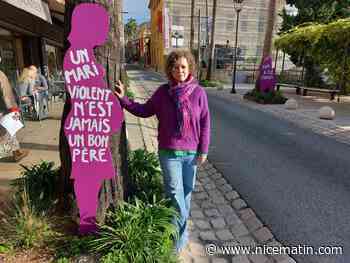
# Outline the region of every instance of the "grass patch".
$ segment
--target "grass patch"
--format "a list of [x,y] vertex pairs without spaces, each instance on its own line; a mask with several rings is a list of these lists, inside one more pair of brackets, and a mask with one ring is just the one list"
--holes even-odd
[[46,216],[40,215],[35,211],[31,205],[27,195],[24,193],[19,197],[17,195],[6,211],[2,213],[1,223],[0,227],[1,239],[0,243],[5,244],[3,248],[7,246],[8,252],[12,249],[21,248],[26,249],[43,247],[49,239],[55,235],[55,233],[52,229],[50,221]]

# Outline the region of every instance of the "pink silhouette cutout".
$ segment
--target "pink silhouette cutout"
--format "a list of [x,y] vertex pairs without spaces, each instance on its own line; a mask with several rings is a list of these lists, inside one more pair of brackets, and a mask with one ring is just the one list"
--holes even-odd
[[272,65],[272,60],[271,56],[268,56],[264,58],[263,62],[260,66],[259,86],[261,91],[266,92],[273,91],[275,87],[276,83],[276,79],[275,70]]
[[112,160],[110,149],[110,136],[121,128],[123,116],[119,102],[113,94],[112,90],[108,88],[104,80],[105,71],[101,65],[97,64],[93,51],[93,47],[104,44],[107,39],[109,28],[109,16],[105,8],[97,4],[85,3],[77,6],[73,11],[70,35],[68,39],[71,44],[65,55],[64,60],[65,87],[71,98],[71,109],[65,121],[64,129],[70,148],[72,163],[71,177],[74,181],[74,188],[80,216],[79,233],[84,234],[96,232],[96,214],[98,203],[98,195],[103,180],[113,178],[117,175]]

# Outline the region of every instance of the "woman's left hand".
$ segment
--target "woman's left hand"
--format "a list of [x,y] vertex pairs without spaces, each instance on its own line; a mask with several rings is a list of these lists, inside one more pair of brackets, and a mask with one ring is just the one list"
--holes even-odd
[[207,159],[207,154],[200,154],[199,156],[198,154],[197,161],[197,165],[200,166],[204,164]]

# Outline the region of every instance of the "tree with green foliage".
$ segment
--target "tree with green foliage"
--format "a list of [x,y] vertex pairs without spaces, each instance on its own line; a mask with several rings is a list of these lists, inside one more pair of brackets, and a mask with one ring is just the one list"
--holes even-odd
[[[285,9],[281,14],[283,21],[280,32],[282,33],[286,32],[296,26],[303,24],[318,23],[327,24],[338,19],[350,17],[350,0],[310,0],[306,1],[302,0],[288,0],[285,2],[289,5],[294,6],[298,9],[298,13],[296,16],[288,15]],[[312,57],[308,56],[303,52],[301,53],[290,49],[287,53],[289,54],[293,63],[299,66],[304,66],[306,70],[305,77],[305,84],[311,86],[322,86],[323,82],[321,78],[321,70],[319,66]]]
[[129,18],[127,23],[125,25],[125,30],[124,28],[126,39],[129,40],[133,39],[136,35],[137,31],[137,24],[136,19],[132,18]]
[[345,18],[350,16],[350,0],[310,0],[306,1],[302,0],[287,0],[286,3],[291,6],[295,6],[298,10],[298,14],[296,16],[288,15],[285,9],[283,10],[282,15],[283,21],[281,29],[281,32],[284,32],[298,25],[309,22],[328,23],[341,18]]
[[347,94],[350,90],[349,80],[350,70],[350,18],[345,19],[339,19],[333,22],[326,24],[317,24],[313,23],[297,26],[280,36],[275,42],[275,46],[280,49],[289,54],[303,54],[307,60],[312,62],[319,66],[322,71],[327,73],[333,83],[335,83]]

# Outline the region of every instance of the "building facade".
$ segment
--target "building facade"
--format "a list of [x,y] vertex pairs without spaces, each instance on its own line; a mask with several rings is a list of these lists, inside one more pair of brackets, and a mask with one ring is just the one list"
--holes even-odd
[[32,64],[38,66],[41,71],[47,78],[59,74],[62,67],[62,52],[64,36],[63,34],[64,18],[64,0],[50,0],[46,1],[40,0],[0,0],[0,53],[2,60],[0,64],[0,68],[8,77],[12,85],[16,85],[16,81],[23,68]]
[[151,37],[150,23],[146,22],[141,24],[138,26],[138,31],[139,49],[139,55],[140,59],[142,59],[144,64],[147,65],[151,64],[150,63],[150,35]]
[[[151,13],[151,26],[153,48],[151,44],[152,56],[152,64],[165,62],[163,56],[167,54],[175,48],[188,48],[190,41],[191,15],[191,0],[150,0],[149,6]],[[240,13],[238,32],[238,45],[240,56],[243,60],[261,58],[267,22],[269,0],[245,0],[242,11]],[[232,0],[218,1],[216,21],[215,38],[215,44],[219,47],[233,47],[234,45],[237,13],[235,12]],[[212,18],[212,10],[213,0],[195,0],[194,33],[194,50],[198,49],[198,39],[203,53],[205,55],[205,47],[208,47],[213,19]],[[282,10],[285,4],[285,0],[277,0],[277,14]],[[278,24],[281,23],[281,19],[278,15],[274,33],[278,33]],[[198,18],[199,11],[200,9],[201,19]]]
[[149,0],[149,7],[151,15],[150,27],[151,29],[151,41],[150,45],[151,61],[151,66],[157,70],[162,70],[164,67],[164,57],[167,52],[165,48],[164,38],[163,33],[163,22],[164,18],[163,16],[165,5],[167,0]]

